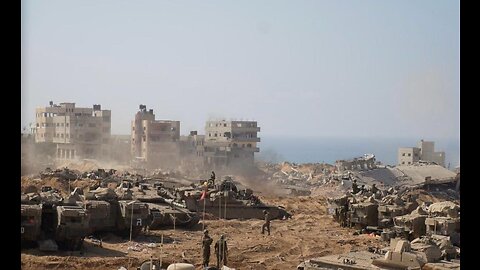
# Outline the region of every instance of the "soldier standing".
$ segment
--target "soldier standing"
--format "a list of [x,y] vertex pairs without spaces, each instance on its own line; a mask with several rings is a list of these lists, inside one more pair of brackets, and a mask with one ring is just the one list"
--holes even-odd
[[216,176],[214,171],[212,171],[211,174],[210,178],[207,182],[209,186],[213,187],[215,186],[215,182]]
[[360,190],[357,184],[356,178],[355,180],[354,178],[352,185],[352,192],[355,194],[359,192]]
[[262,226],[262,233],[263,235],[266,228],[267,231],[269,236],[270,234],[270,221],[269,214],[267,210],[263,210],[265,222]]
[[340,210],[339,217],[340,225],[341,227],[345,227],[346,225],[346,217],[345,208],[343,205]]
[[379,192],[379,190],[376,186],[376,184],[372,184],[371,191],[374,195],[378,190]]
[[213,240],[208,234],[208,230],[204,230],[204,235],[202,241],[203,257],[203,261],[202,265],[205,267],[208,267],[209,263],[210,255],[210,247],[213,241]]
[[227,244],[224,235],[221,235],[220,239],[216,242],[215,247],[215,251],[217,259],[217,268],[221,269],[220,268],[220,262],[222,262],[222,266],[227,264],[227,260],[228,252]]

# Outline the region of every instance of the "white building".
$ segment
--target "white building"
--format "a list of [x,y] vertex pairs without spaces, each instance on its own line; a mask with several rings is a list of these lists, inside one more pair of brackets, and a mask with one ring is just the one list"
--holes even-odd
[[434,141],[427,141],[421,140],[416,147],[402,147],[398,149],[398,165],[410,165],[416,163],[420,161],[425,161],[434,162],[439,165],[445,167],[445,152],[434,152]]
[[35,143],[53,143],[56,148],[56,158],[61,159],[90,158],[99,158],[108,157],[110,153],[111,115],[111,110],[101,110],[101,105],[95,105],[91,108],[83,108],[75,107],[75,103],[61,103],[57,105],[50,101],[50,107],[37,107],[36,112]]

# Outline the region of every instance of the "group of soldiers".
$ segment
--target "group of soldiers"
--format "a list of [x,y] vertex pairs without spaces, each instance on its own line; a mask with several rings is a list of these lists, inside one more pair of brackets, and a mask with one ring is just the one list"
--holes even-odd
[[[215,251],[217,262],[217,268],[220,268],[220,265],[226,265],[227,263],[228,249],[224,234],[223,236],[222,234],[219,239],[219,240],[216,241],[215,246]],[[208,231],[209,230],[204,230],[204,235],[202,241],[203,257],[203,261],[202,263],[203,267],[209,267],[210,255],[211,252],[210,247],[213,242],[213,239],[209,236]]]
[[[224,235],[222,234],[215,244],[215,253],[217,261],[217,268],[220,269],[220,266],[227,265],[228,250],[227,243]],[[205,268],[209,266],[211,250],[210,247],[214,240],[209,236],[209,232],[205,228],[204,235],[202,239],[203,260],[202,265]],[[266,231],[270,236],[270,219],[269,214],[267,210],[263,210],[264,216],[264,222],[262,226],[262,235]]]
[[[214,247],[215,249],[215,253],[217,262],[216,266],[220,269],[220,266],[227,265],[228,249],[226,240],[224,235],[222,234],[216,242]],[[211,244],[213,243],[213,239],[209,236],[209,232],[205,228],[204,233],[202,240],[202,252],[203,260],[202,265],[205,269],[209,266],[211,250]],[[264,234],[266,230],[268,235],[270,235],[270,218],[269,214],[267,210],[263,210],[264,218],[264,222],[262,226],[262,230],[261,233]],[[216,177],[214,170],[213,172],[212,170],[210,178],[207,183],[210,186],[214,186]],[[251,195],[253,198],[257,198],[255,196]]]

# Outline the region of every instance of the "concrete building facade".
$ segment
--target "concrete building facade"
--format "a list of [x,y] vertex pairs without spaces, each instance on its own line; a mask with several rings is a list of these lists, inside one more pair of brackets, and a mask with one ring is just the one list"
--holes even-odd
[[425,161],[434,162],[439,165],[445,167],[445,152],[434,152],[434,141],[427,141],[421,140],[417,145],[417,147],[402,147],[398,149],[398,155],[397,157],[398,161],[398,165],[410,165],[416,163],[420,161]]
[[101,105],[95,105],[91,108],[80,108],[75,106],[75,103],[69,103],[65,102],[57,105],[50,101],[50,107],[37,107],[36,112],[35,143],[51,143],[55,145],[56,149],[56,159],[63,159],[90,158],[101,158],[108,157],[110,153],[111,117],[111,110],[101,110]]
[[215,168],[219,166],[251,166],[254,162],[254,153],[260,151],[256,144],[261,141],[257,134],[260,130],[256,121],[231,121],[222,120],[218,121],[207,121],[205,129],[204,155],[206,164],[210,167]]
[[371,154],[364,154],[364,156],[355,158],[348,160],[337,160],[335,163],[336,169],[340,172],[348,171],[355,170],[353,171],[360,170],[368,170],[375,169],[376,167],[376,162],[375,155]]
[[136,114],[131,126],[131,149],[132,157],[136,159],[141,159],[145,161],[150,168],[155,167],[166,168],[176,166],[179,161],[179,150],[180,128],[180,121],[164,120],[155,120],[155,114],[153,113],[153,109],[147,110],[145,105],[140,105],[140,109]]

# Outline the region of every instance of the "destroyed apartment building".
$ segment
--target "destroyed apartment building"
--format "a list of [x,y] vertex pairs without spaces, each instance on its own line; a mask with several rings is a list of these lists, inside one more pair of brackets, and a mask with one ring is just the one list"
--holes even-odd
[[172,168],[179,164],[186,166],[216,169],[254,166],[254,153],[259,152],[257,145],[260,140],[257,134],[260,130],[256,121],[229,121],[223,120],[206,122],[205,135],[199,135],[197,131],[192,131],[186,136],[180,136],[180,121],[164,120],[155,120],[153,109],[147,110],[146,105],[140,105],[140,110],[136,113],[135,118],[132,122],[131,135],[131,154],[133,159],[142,162],[149,168],[159,167],[166,168]]
[[207,121],[205,129],[205,148],[204,152],[206,164],[213,168],[225,166],[231,167],[242,166],[254,166],[254,153],[260,151],[256,144],[261,141],[257,134],[260,130],[256,121],[232,121],[220,120],[218,121]]
[[451,185],[454,189],[456,181],[457,173],[449,170],[433,162],[419,162],[407,165],[387,166],[379,165],[374,160],[374,155],[366,155],[363,157],[356,158],[349,160],[340,160],[336,161],[336,168],[338,172],[338,176],[344,179],[357,180],[359,184],[363,184],[370,186],[375,183],[379,186],[391,187],[396,186],[414,186],[419,187],[437,185]]
[[56,159],[103,158],[110,156],[111,113],[111,110],[102,110],[100,105],[94,105],[90,108],[84,108],[76,107],[74,103],[63,102],[58,105],[50,101],[49,107],[37,107],[36,112],[36,125],[34,129],[35,140],[36,144],[41,144],[53,149]]
[[155,114],[153,113],[153,109],[147,110],[146,105],[140,105],[139,110],[136,114],[131,126],[131,153],[134,158],[143,160],[150,166],[159,166],[161,165],[165,167],[171,166],[175,166],[179,160],[179,147],[178,143],[180,136],[180,121],[164,120],[155,120]]
[[362,157],[355,158],[348,160],[337,160],[335,164],[336,167],[339,172],[342,172],[348,170],[365,170],[377,168],[376,167],[375,155],[371,154],[366,154]]

